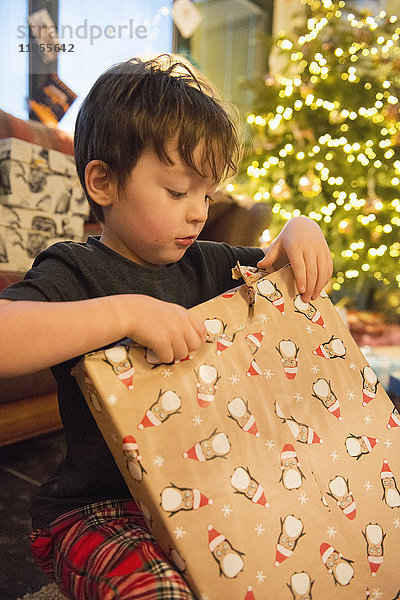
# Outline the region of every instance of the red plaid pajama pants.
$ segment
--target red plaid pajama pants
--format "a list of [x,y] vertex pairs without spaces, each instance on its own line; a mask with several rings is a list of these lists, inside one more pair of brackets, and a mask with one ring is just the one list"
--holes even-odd
[[37,565],[52,579],[57,583],[62,593],[70,600],[193,600],[194,597],[183,578],[171,564],[156,543],[134,501],[109,501],[93,504],[70,512],[57,519],[46,529],[37,530],[31,534],[31,547]]

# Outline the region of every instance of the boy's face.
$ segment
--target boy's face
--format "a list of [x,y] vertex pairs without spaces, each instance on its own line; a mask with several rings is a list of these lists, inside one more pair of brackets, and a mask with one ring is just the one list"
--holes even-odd
[[[106,245],[123,256],[137,263],[148,266],[169,264],[180,260],[202,230],[208,214],[209,197],[215,192],[217,186],[210,173],[207,177],[202,177],[186,165],[179,156],[176,140],[171,139],[166,148],[168,156],[173,160],[173,164],[167,164],[161,161],[153,149],[149,148],[144,151],[129,176],[124,187],[118,195],[116,182],[113,186],[113,203],[103,209],[105,219],[101,241]],[[203,149],[200,144],[194,151],[195,164],[200,164]]]

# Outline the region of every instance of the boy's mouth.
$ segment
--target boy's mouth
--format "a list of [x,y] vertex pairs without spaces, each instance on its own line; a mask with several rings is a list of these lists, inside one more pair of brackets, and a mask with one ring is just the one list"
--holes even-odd
[[196,239],[197,237],[197,235],[191,235],[193,236],[189,236],[181,238],[176,238],[176,242],[180,245],[186,246],[190,246]]

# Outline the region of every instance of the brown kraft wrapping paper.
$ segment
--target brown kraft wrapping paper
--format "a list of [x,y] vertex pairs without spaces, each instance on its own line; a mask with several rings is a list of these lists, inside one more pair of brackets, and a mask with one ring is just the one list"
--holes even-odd
[[74,371],[91,411],[131,491],[160,546],[185,577],[197,598],[204,600],[342,600],[391,600],[400,597],[399,547],[400,543],[400,416],[325,293],[305,305],[296,290],[290,266],[272,274],[238,265],[235,272],[246,284],[191,309],[204,318],[209,341],[185,359],[173,364],[160,364],[153,352],[132,343],[87,355]]

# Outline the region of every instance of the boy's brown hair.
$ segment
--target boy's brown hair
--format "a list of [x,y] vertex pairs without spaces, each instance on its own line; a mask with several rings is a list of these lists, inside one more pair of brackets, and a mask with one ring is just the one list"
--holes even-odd
[[[98,159],[105,163],[107,169],[116,177],[119,187],[123,188],[127,178],[146,147],[151,146],[161,160],[167,163],[172,162],[166,151],[166,143],[177,133],[178,151],[184,163],[203,176],[205,167],[209,167],[216,182],[221,183],[236,172],[240,161],[242,149],[237,116],[232,107],[224,104],[216,90],[209,81],[184,59],[169,55],[162,55],[149,60],[133,59],[113,66],[100,76],[91,89],[79,111],[76,122],[74,143],[77,172],[88,199],[93,214],[98,221],[104,222],[103,209],[91,199],[85,186],[85,168],[90,161]],[[201,165],[194,164],[193,153],[200,140],[205,145]]]

